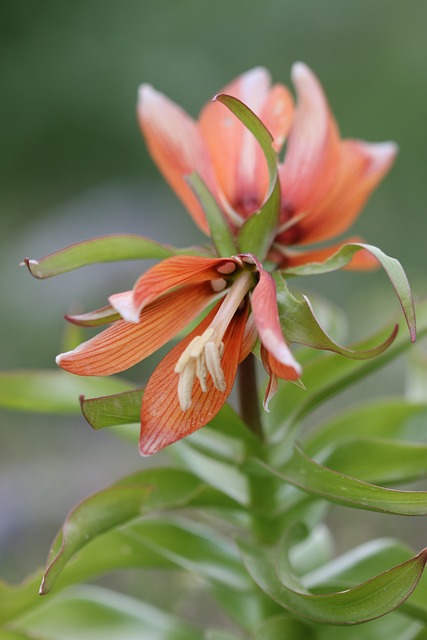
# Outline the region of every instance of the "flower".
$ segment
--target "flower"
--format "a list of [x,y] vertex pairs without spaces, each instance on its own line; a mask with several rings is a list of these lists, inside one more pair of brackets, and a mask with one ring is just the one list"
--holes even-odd
[[[232,389],[238,364],[252,351],[258,333],[262,346],[263,359],[272,377],[267,396],[271,395],[276,376],[296,381],[302,372],[283,337],[278,316],[275,281],[255,257],[249,254],[241,254],[227,258],[208,258],[196,256],[177,256],[166,259],[154,266],[141,276],[131,291],[110,296],[112,319],[116,310],[123,317],[96,336],[76,348],[57,357],[58,365],[69,372],[81,375],[107,375],[123,371],[149,355],[167,342],[212,303],[216,301],[215,306],[192,332],[169,352],[152,374],[144,393],[141,412],[141,428],[140,451],[145,455],[151,454],[202,427],[221,409]],[[73,316],[70,320],[80,322],[82,317]]]
[[[296,106],[288,89],[280,84],[272,85],[266,69],[258,67],[240,76],[221,91],[238,98],[255,112],[273,136],[275,150],[280,153],[286,140],[287,147],[284,162],[279,162],[278,169],[281,188],[281,210],[276,235],[268,257],[282,268],[318,261],[322,262],[338,250],[343,242],[326,247],[304,247],[336,238],[350,227],[371,193],[392,165],[397,149],[393,142],[373,144],[358,140],[341,138],[320,83],[308,67],[300,61],[292,67],[292,76],[298,99]],[[210,102],[202,110],[196,122],[177,105],[146,83],[140,87],[138,109],[139,122],[152,157],[201,230],[208,234],[209,230],[204,212],[184,177],[196,170],[215,197],[235,234],[247,218],[262,206],[268,190],[268,172],[262,151],[251,133],[219,102]],[[373,257],[362,251],[351,262],[353,268],[373,267]]]

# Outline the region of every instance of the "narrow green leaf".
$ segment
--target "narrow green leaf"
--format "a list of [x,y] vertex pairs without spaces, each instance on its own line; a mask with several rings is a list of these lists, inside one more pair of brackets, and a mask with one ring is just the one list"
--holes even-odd
[[71,315],[65,315],[65,319],[74,324],[83,327],[96,327],[111,323],[121,319],[120,314],[110,306],[105,306],[105,307],[89,312],[83,314]]
[[358,438],[374,437],[379,438],[403,440],[416,442],[425,440],[425,420],[427,416],[427,404],[421,403],[411,403],[399,398],[373,400],[364,405],[347,410],[317,428],[304,439],[303,448],[309,456],[313,456],[322,450],[334,444],[340,444],[348,440],[353,441]]
[[276,568],[276,559],[269,553],[261,550],[259,546],[254,547],[246,542],[240,542],[244,563],[248,571],[260,588],[282,607],[301,617],[324,623],[345,625],[361,623],[382,616],[400,606],[409,596],[416,586],[422,574],[427,558],[426,550],[407,561],[355,587],[339,592],[327,594],[315,595],[298,588],[299,582],[292,573],[292,569],[288,563],[285,570],[283,556],[282,560],[282,570],[279,578]]
[[48,593],[52,588],[56,578],[73,555],[93,538],[136,517],[141,513],[143,505],[152,489],[148,486],[141,485],[137,486],[114,486],[107,490],[102,491],[81,503],[71,511],[53,544],[48,557],[48,566],[44,575],[40,589],[42,595]]
[[139,640],[144,637],[150,640],[203,640],[203,632],[189,624],[180,620],[179,618],[129,596],[99,587],[82,586],[68,590],[59,596],[42,601],[43,605],[15,624],[19,630],[27,631],[33,638],[64,638],[76,640],[88,640],[92,638],[102,638],[102,640]]
[[193,447],[186,441],[182,440],[174,445],[174,453],[185,465],[190,470],[209,485],[217,489],[242,505],[249,505],[249,489],[247,477],[236,468],[236,466],[214,459],[210,456],[204,454]]
[[237,117],[254,136],[260,145],[266,159],[269,175],[269,185],[267,197],[263,205],[259,211],[251,215],[245,222],[241,228],[238,239],[240,251],[255,253],[260,260],[265,259],[275,235],[280,208],[280,187],[277,172],[277,157],[272,145],[273,139],[270,133],[259,118],[243,103],[236,98],[225,94],[219,94],[213,99],[225,105]]
[[341,268],[348,264],[356,253],[361,250],[365,250],[372,254],[382,266],[389,278],[395,290],[403,310],[410,334],[411,340],[415,342],[416,332],[416,328],[415,311],[410,286],[406,275],[399,261],[386,255],[378,248],[371,245],[360,243],[347,243],[340,248],[337,252],[323,263],[312,263],[287,269],[282,272],[286,275],[313,275],[327,273]]
[[132,531],[128,530],[128,535],[167,559],[176,566],[202,577],[209,582],[223,584],[228,587],[240,590],[251,591],[253,587],[252,583],[242,565],[236,546],[227,538],[214,529],[204,524],[193,522],[187,519],[169,516],[164,519],[159,518],[155,519],[145,520],[132,526]]
[[294,454],[288,463],[279,471],[258,460],[254,460],[248,463],[248,469],[262,474],[269,473],[302,490],[334,503],[349,507],[392,514],[411,516],[427,515],[427,491],[400,491],[373,485],[335,471],[317,463],[302,452],[298,447],[294,447]]
[[[304,383],[308,392],[303,392],[294,385],[284,384],[279,386],[279,390],[272,402],[272,411],[264,417],[268,423],[268,428],[275,448],[277,460],[281,460],[289,454],[289,444],[295,437],[295,429],[300,421],[312,411],[332,397],[391,362],[406,351],[412,346],[403,332],[399,331],[394,343],[383,353],[376,358],[362,361],[342,357],[338,354],[330,353],[319,353],[315,360],[311,360],[304,368]],[[359,342],[354,348],[358,350],[369,350],[382,342],[390,335],[391,327],[379,332],[374,336]],[[417,306],[418,328],[418,339],[425,337],[427,333],[427,300]],[[398,324],[400,329],[404,323],[402,319]]]
[[[191,505],[208,507],[238,508],[237,504],[222,494],[213,490],[198,478],[189,472],[176,469],[162,468],[148,469],[131,475],[121,480],[107,489],[87,498],[70,512],[61,530],[55,539],[49,552],[48,563],[40,593],[47,593],[52,587],[63,570],[76,553],[84,548],[90,541],[97,541],[100,536],[108,540],[108,534],[114,533],[117,527],[121,527],[138,516],[164,509],[178,508]],[[92,571],[101,573],[122,566],[121,562],[127,563],[126,553],[118,558],[110,558],[104,549],[98,563],[89,558],[88,563]],[[83,573],[87,570],[83,564],[78,571]]]
[[112,426],[136,423],[140,423],[140,415],[143,389],[135,389],[112,395],[87,399],[83,396],[80,398],[82,413],[89,424],[96,430]]
[[276,284],[279,315],[284,335],[288,342],[302,344],[312,348],[332,351],[350,358],[363,360],[378,356],[392,344],[397,334],[398,326],[396,325],[387,339],[376,347],[366,350],[356,350],[343,347],[332,340],[320,325],[311,306],[310,300],[304,295],[302,300],[297,300],[290,292],[281,274],[274,274]]
[[73,244],[37,260],[26,258],[21,265],[26,264],[31,274],[35,277],[41,279],[52,277],[91,264],[102,262],[109,262],[125,260],[154,259],[163,259],[175,255],[178,251],[170,246],[166,246],[142,236],[122,234],[98,237]]
[[32,371],[16,371],[0,373],[0,407],[20,411],[29,411],[33,413],[78,414],[80,410],[79,399],[80,394],[96,395],[121,393],[131,384],[117,377],[101,378],[77,377],[59,370],[34,370]]
[[289,614],[281,614],[268,619],[262,622],[254,631],[253,640],[315,640],[316,636],[315,631],[308,626],[293,617]]
[[370,483],[385,485],[409,482],[425,476],[427,472],[427,444],[398,442],[383,438],[365,437],[356,437],[336,445],[330,453],[322,458],[322,464],[334,470]]
[[186,178],[188,183],[198,199],[203,209],[209,226],[210,236],[220,257],[229,257],[237,254],[237,249],[229,226],[224,216],[215,199],[202,179],[195,171],[191,175]]

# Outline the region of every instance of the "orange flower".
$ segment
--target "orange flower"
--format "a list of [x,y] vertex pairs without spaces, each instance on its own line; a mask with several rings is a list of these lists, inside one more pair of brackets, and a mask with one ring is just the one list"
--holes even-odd
[[[288,89],[280,84],[272,86],[268,72],[262,68],[256,68],[242,75],[221,91],[238,98],[255,112],[273,136],[275,150],[279,153],[287,139],[286,159],[278,167],[282,196],[278,230],[269,256],[280,268],[316,261],[323,261],[339,249],[342,243],[333,246],[299,251],[294,249],[336,238],[350,227],[371,193],[391,166],[396,154],[396,145],[391,142],[372,144],[357,140],[341,138],[319,81],[306,65],[297,62],[291,71],[298,98],[296,107]],[[196,122],[178,106],[148,85],[141,85],[138,109],[139,121],[153,159],[201,229],[208,234],[208,225],[202,208],[185,180],[186,175],[196,170],[212,192],[234,232],[240,228],[247,217],[259,209],[264,202],[268,188],[268,173],[263,153],[251,133],[222,105],[216,102],[206,104]],[[354,269],[372,266],[374,260],[362,251],[352,262]]]
[[[123,371],[149,355],[167,342],[195,318],[211,303],[220,299],[200,324],[166,356],[153,373],[145,390],[142,405],[140,451],[145,455],[151,454],[200,428],[212,419],[225,402],[233,386],[238,364],[251,352],[258,334],[262,344],[263,358],[272,378],[267,394],[275,383],[276,376],[297,381],[301,371],[283,337],[278,316],[275,281],[253,255],[242,254],[228,258],[209,258],[194,256],[176,256],[160,262],[140,277],[132,291],[110,296],[112,318],[116,310],[124,318],[72,351],[57,356],[58,365],[70,372],[81,375],[106,375]],[[68,317],[71,321],[82,322],[80,317]],[[95,318],[99,312],[93,312]]]

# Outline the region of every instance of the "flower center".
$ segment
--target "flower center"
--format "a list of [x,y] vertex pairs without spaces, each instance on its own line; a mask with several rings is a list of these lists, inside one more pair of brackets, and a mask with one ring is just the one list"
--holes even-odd
[[224,351],[223,337],[231,321],[252,285],[252,273],[244,270],[236,279],[227,293],[222,304],[210,325],[203,334],[192,339],[183,352],[177,362],[174,371],[179,374],[178,387],[178,398],[182,411],[186,411],[191,407],[193,387],[197,379],[203,392],[207,392],[207,378],[209,373],[212,380],[213,385],[218,391],[226,392],[227,384],[221,365],[221,361]]

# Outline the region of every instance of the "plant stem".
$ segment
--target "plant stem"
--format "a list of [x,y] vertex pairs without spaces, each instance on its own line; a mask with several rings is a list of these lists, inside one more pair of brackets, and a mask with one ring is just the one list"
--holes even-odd
[[238,387],[240,410],[241,416],[248,427],[256,436],[263,440],[263,433],[259,407],[259,402],[256,375],[255,358],[253,354],[251,354],[239,365],[238,374]]

